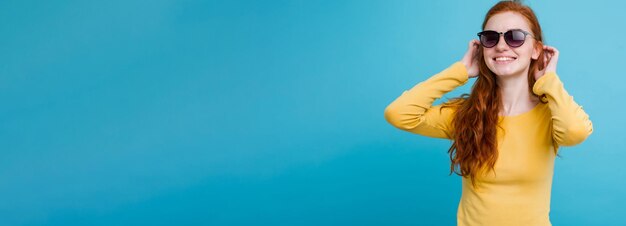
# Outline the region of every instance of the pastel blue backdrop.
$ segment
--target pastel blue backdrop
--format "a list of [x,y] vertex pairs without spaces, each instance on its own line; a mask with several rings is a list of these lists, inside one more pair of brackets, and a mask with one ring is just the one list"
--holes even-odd
[[[422,137],[395,129],[384,120],[383,109],[402,92],[460,59],[480,28],[484,14],[495,1],[235,1],[160,0],[64,1],[32,1],[2,0],[0,8],[0,225],[454,225],[461,189],[459,176],[449,174],[448,140]],[[594,132],[582,145],[563,148],[556,165],[552,196],[551,218],[554,225],[626,225],[623,206],[626,201],[625,124],[623,96],[624,78],[626,4],[622,1],[525,1],[537,12],[548,44],[557,47],[562,54],[557,69],[567,91],[584,107],[594,124]],[[473,81],[444,96],[453,97],[469,91]]]

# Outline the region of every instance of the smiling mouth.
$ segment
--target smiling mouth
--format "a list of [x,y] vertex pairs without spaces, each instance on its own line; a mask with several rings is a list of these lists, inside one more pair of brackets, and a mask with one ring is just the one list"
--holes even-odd
[[495,58],[491,58],[498,64],[506,64],[512,62],[517,59],[514,57],[497,57]]

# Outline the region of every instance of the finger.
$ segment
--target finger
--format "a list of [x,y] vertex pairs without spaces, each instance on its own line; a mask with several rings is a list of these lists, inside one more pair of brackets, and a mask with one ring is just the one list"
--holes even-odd
[[546,46],[546,49],[552,53],[554,54],[558,54],[558,50],[554,47],[550,46]]
[[559,53],[559,51],[555,48],[553,49],[554,55],[554,57],[558,57]]
[[480,44],[478,40],[474,39],[472,41],[472,47],[477,48],[478,48]]
[[546,48],[546,52],[549,58],[553,58],[551,57],[554,56],[554,49],[553,49],[549,47],[548,48],[547,50]]
[[549,52],[553,52],[555,50],[551,47],[546,45],[545,44],[543,50],[544,48],[544,50]]
[[549,56],[553,54],[552,50],[547,46],[544,46],[544,52],[543,50],[544,56]]

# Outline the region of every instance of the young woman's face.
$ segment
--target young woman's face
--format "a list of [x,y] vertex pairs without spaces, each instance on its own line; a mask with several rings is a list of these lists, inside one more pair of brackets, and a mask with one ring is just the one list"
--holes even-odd
[[528,24],[523,16],[517,13],[511,12],[503,12],[492,16],[486,23],[484,30],[493,30],[499,32],[505,32],[512,29],[521,29],[532,34],[526,36],[524,44],[521,46],[516,48],[508,46],[504,40],[504,36],[500,36],[500,39],[496,46],[489,48],[482,47],[484,59],[489,69],[498,76],[501,77],[521,75],[527,75],[531,59],[537,59],[540,51],[535,48],[533,48],[536,42],[531,35],[533,35]]

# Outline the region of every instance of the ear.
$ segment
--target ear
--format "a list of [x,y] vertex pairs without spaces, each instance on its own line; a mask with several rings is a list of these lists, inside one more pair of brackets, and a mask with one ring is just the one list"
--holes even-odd
[[533,47],[533,52],[531,57],[533,60],[537,60],[543,51],[543,43],[539,41],[539,42],[536,43],[534,49]]

